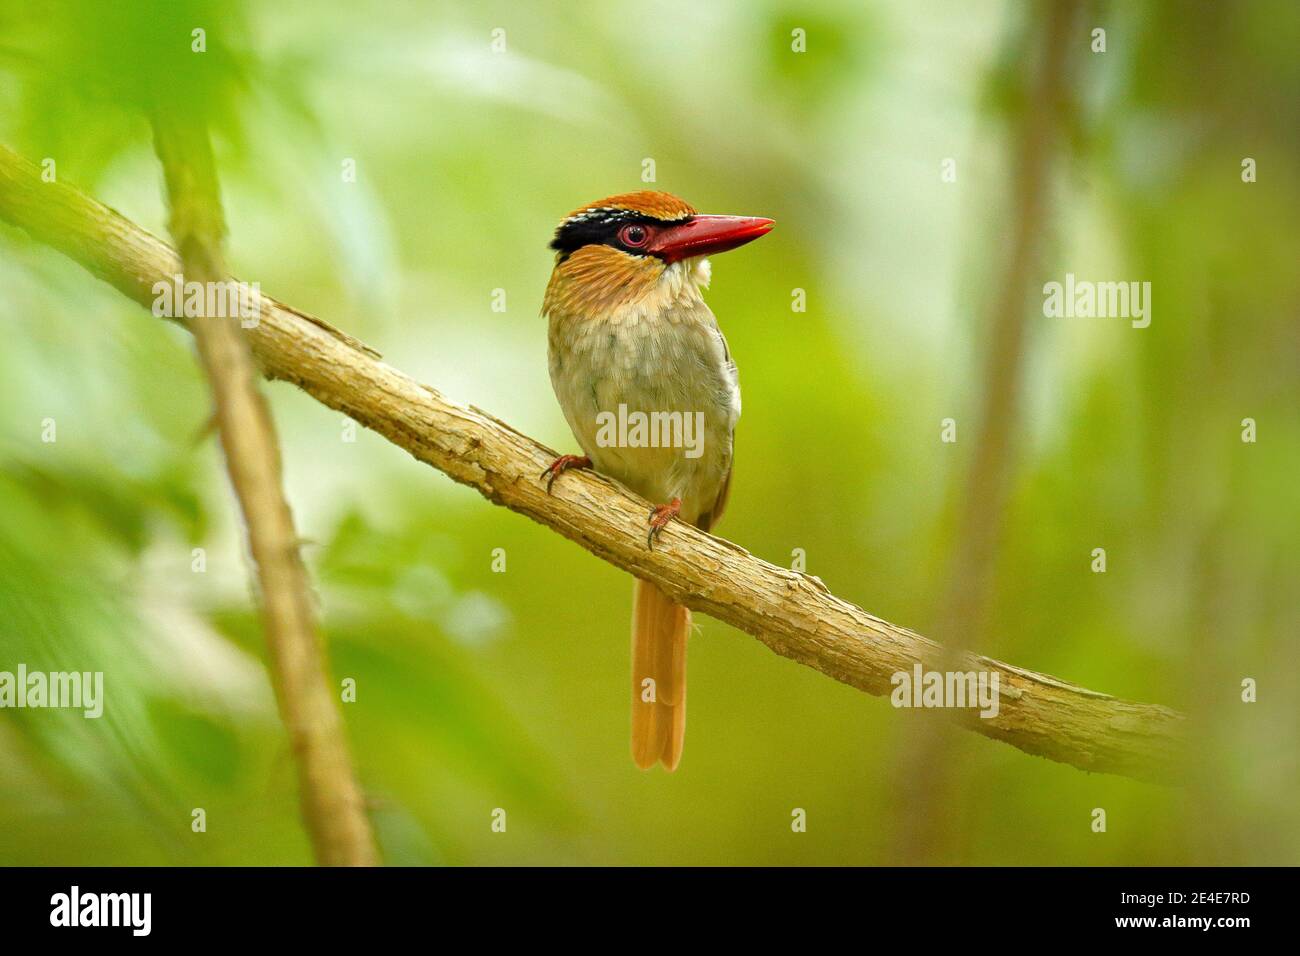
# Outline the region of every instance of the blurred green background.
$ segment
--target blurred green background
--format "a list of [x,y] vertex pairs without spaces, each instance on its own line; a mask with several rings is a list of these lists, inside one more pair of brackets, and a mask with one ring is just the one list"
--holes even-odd
[[[1298,6],[1291,0],[1088,4],[1071,20],[1047,179],[1025,309],[1005,507],[976,649],[1109,693],[1184,709],[1194,725],[1192,785],[1174,790],[1074,770],[952,728],[918,754],[919,718],[776,656],[731,627],[697,616],[685,760],[675,775],[637,771],[628,750],[630,578],[537,525],[491,505],[367,432],[345,442],[343,420],[285,384],[268,386],[283,445],[287,484],[318,590],[335,679],[356,678],[358,699],[342,708],[385,861],[397,864],[1299,863],[1300,561],[1300,238]],[[1019,2],[266,3],[58,0],[0,6],[0,140],[162,236],[167,218],[145,110],[158,89],[183,89],[215,125],[235,273],[372,343],[396,367],[562,450],[575,450],[548,383],[540,301],[553,261],[546,244],[559,217],[582,202],[634,188],[665,188],[706,211],[774,217],[772,236],[715,261],[711,301],[739,365],[744,398],[731,503],[719,533],[787,567],[796,548],[834,592],[891,621],[932,633],[949,590],[965,484],[987,383],[981,370],[1022,197],[1014,170],[1047,19],[1043,7]],[[215,442],[199,437],[209,406],[188,338],[9,226],[0,229],[0,670],[104,670],[106,716],[51,710],[0,710],[0,863],[307,864],[312,855],[297,815],[294,770],[271,695],[240,530]],[[1065,276],[1152,283],[1152,323],[1043,317],[1041,286]],[[1259,681],[1258,703],[1240,702],[1244,677]],[[957,420],[959,441],[940,442],[942,419]],[[1093,27],[1107,29],[1106,53],[1090,50]],[[207,832],[190,832],[194,807],[206,809]],[[1258,182],[1242,182],[1243,158],[1257,160]],[[807,811],[807,833],[791,832],[794,807]],[[493,809],[507,810],[507,833],[490,830]],[[1258,442],[1240,440],[1245,417],[1257,421]],[[1107,833],[1090,829],[1095,807],[1107,810]],[[1107,549],[1107,573],[1091,572],[1096,547]],[[193,28],[206,30],[206,53],[191,52]]]

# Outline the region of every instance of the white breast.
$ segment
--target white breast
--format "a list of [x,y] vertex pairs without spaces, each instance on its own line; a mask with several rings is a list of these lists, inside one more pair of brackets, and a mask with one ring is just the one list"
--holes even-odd
[[[731,465],[733,431],[741,409],[736,370],[715,319],[700,295],[700,286],[708,281],[707,262],[686,260],[669,266],[652,294],[597,319],[550,314],[550,372],[555,392],[576,440],[599,472],[613,477],[656,504],[682,498],[682,516],[690,522],[712,509]],[[636,432],[637,415],[650,424],[648,431]],[[662,439],[670,439],[675,447],[662,447]],[[644,447],[645,441],[657,442],[661,447]]]

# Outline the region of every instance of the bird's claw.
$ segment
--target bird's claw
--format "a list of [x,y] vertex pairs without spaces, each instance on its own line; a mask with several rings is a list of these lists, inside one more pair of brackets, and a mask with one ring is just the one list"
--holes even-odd
[[652,550],[655,537],[661,533],[663,528],[675,517],[681,512],[681,498],[674,498],[670,503],[652,508],[649,515],[649,521],[650,527],[646,541],[648,549]]
[[539,475],[539,480],[543,478],[547,479],[546,489],[548,494],[552,493],[551,488],[556,478],[564,472],[573,468],[589,468],[593,464],[588,457],[572,455],[561,455]]

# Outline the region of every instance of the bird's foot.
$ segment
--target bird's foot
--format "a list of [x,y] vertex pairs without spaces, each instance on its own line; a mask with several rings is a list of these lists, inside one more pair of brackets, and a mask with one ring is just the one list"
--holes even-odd
[[592,464],[590,458],[584,456],[562,455],[543,471],[540,477],[547,479],[547,493],[550,494],[552,485],[557,477],[565,471],[575,468],[590,468]]
[[681,508],[681,498],[674,498],[668,504],[660,505],[651,509],[649,517],[650,529],[647,536],[647,547],[653,550],[653,540],[661,533],[663,528],[675,517],[679,515]]

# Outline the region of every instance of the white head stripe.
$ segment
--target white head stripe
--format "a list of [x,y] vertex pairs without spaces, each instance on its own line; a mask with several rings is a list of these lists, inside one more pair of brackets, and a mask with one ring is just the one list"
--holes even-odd
[[[653,219],[659,219],[659,217],[639,212],[637,210],[615,207],[597,207],[584,210],[566,219],[562,225],[567,225],[595,219],[608,218],[612,219],[642,216],[648,216]],[[672,219],[659,220],[666,222],[674,222],[681,221],[691,218],[691,214],[685,213]]]

